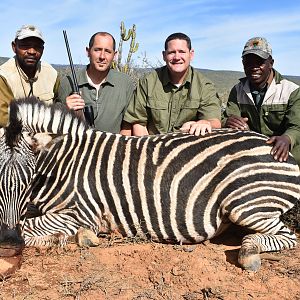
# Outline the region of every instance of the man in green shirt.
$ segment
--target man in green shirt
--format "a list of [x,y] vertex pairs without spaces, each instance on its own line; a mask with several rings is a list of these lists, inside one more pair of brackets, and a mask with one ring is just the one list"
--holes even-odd
[[285,78],[273,68],[274,60],[272,57],[272,51],[271,46],[265,38],[261,37],[254,37],[246,42],[242,55],[242,60],[246,77],[241,79],[239,83],[232,88],[222,120],[222,126],[244,130],[252,130],[263,134],[270,137],[266,143],[273,145],[271,153],[275,159],[281,162],[287,160],[290,150],[300,166],[300,89],[298,85],[290,81]]
[[62,79],[58,94],[58,101],[66,104],[68,108],[77,111],[82,110],[87,106],[92,106],[94,114],[94,124],[96,129],[103,131],[115,133],[119,133],[123,117],[134,90],[134,84],[130,77],[125,74],[112,69],[111,68],[112,63],[117,52],[115,50],[115,40],[113,36],[106,32],[97,32],[90,38],[89,45],[85,50],[90,61],[86,68],[79,70],[76,75],[78,83],[80,94],[76,94],[73,81],[69,75]]
[[157,69],[140,80],[135,94],[129,105],[124,117],[124,121],[132,125],[132,133],[139,136],[143,135],[182,131],[197,135],[203,135],[207,132],[211,132],[211,128],[221,128],[221,109],[219,100],[215,89],[212,83],[200,73],[189,65],[194,56],[194,51],[191,46],[191,41],[189,37],[182,33],[173,33],[165,40],[165,51],[163,51],[163,58],[167,65]]

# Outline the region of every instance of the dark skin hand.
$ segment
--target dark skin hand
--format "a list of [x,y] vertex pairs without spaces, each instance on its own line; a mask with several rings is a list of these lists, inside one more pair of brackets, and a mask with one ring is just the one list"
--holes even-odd
[[249,130],[249,127],[247,123],[248,119],[249,118],[245,118],[238,116],[234,115],[230,115],[232,116],[229,116],[226,122],[225,127],[227,127],[240,130]]
[[281,135],[283,136],[273,136],[268,139],[266,143],[268,144],[272,144],[274,145],[271,151],[271,155],[273,155],[274,159],[280,162],[287,161],[289,155],[289,151],[291,142],[290,138],[286,135]]
[[[289,137],[287,135],[283,135],[281,136],[273,136],[269,138],[266,142],[268,144],[273,144],[273,147],[270,153],[274,158],[276,160],[280,162],[287,161],[289,154],[290,146],[291,142]],[[226,127],[227,127],[240,130],[249,130],[249,126],[247,124],[248,118],[238,117],[240,116],[231,115],[233,116],[228,117],[227,121],[226,122]]]

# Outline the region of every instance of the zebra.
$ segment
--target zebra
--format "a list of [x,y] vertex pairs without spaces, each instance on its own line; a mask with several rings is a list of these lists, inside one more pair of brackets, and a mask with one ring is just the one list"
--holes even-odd
[[[199,137],[183,133],[174,133],[150,136],[132,137],[98,131],[88,126],[63,106],[56,105],[48,106],[32,97],[11,102],[9,126],[0,129],[0,253],[2,248],[13,241],[16,253],[24,246],[19,240],[24,240],[27,246],[49,246],[58,241],[65,241],[76,234],[80,228],[87,228],[96,234],[116,232],[129,237],[142,236],[153,241],[191,244],[204,242],[220,234],[231,222],[253,231],[244,237],[238,257],[239,263],[243,269],[257,271],[261,264],[259,253],[292,248],[296,245],[296,235],[280,221],[279,217],[294,206],[300,196],[300,179],[299,168],[291,156],[287,162],[276,162],[270,154],[270,145],[266,144],[266,137],[255,132],[226,129],[213,130],[211,134]],[[26,219],[27,203],[36,205],[41,215]]]

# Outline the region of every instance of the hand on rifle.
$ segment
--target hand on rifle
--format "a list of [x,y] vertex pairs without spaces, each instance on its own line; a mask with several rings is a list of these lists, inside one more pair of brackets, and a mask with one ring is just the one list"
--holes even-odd
[[69,109],[72,109],[76,111],[76,110],[80,110],[84,109],[85,105],[85,103],[80,94],[76,93],[74,93],[67,97],[66,98],[66,104]]

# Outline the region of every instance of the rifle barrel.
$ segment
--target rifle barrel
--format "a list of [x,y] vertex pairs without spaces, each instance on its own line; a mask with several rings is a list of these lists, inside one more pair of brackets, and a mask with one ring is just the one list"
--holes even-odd
[[74,93],[79,93],[79,89],[77,80],[75,71],[74,66],[70,49],[67,36],[66,30],[63,30],[63,33],[66,47],[69,61],[70,66],[73,80],[74,86]]

